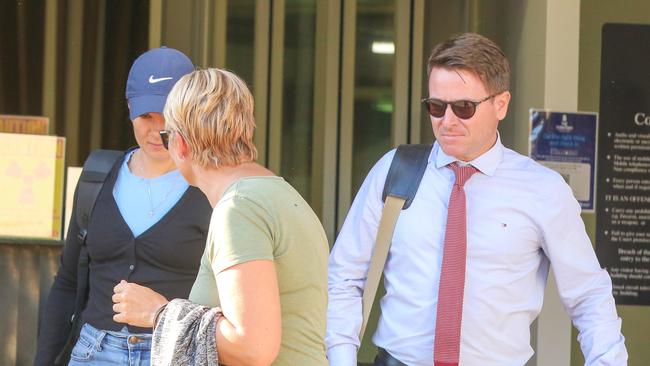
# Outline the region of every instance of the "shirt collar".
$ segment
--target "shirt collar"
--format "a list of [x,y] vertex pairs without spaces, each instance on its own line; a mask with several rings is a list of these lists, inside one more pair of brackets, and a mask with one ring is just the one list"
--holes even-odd
[[464,162],[454,157],[448,155],[442,150],[437,142],[434,143],[434,147],[429,158],[429,162],[434,162],[437,168],[442,168],[456,161],[467,164],[468,163],[476,168],[484,174],[492,177],[503,157],[503,146],[500,140],[500,136],[497,131],[497,139],[494,145],[487,151],[470,162]]

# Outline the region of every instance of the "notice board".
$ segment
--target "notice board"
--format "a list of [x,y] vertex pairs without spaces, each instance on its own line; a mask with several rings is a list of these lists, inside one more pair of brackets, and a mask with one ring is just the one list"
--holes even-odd
[[560,174],[571,188],[574,196],[581,206],[583,212],[594,212],[596,150],[597,125],[598,117],[596,113],[586,112],[563,112],[539,109],[530,109],[530,116],[529,156],[534,160]]
[[617,304],[638,305],[650,305],[650,25],[604,24],[602,32],[601,79],[600,94],[600,119],[598,147],[596,238],[596,249],[601,265],[607,269],[613,281],[613,293]]
[[35,238],[61,240],[63,182],[65,138],[54,136],[21,134],[15,133],[0,133],[0,190],[2,194],[2,201],[0,205],[0,236]]

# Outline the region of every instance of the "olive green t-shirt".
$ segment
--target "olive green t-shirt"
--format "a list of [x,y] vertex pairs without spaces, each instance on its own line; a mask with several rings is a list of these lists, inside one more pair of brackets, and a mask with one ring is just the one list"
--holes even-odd
[[216,284],[216,274],[232,266],[254,260],[273,260],[275,264],[280,295],[282,332],[281,347],[278,356],[272,365],[296,366],[327,365],[324,339],[326,326],[327,294],[327,265],[329,248],[325,234],[318,218],[298,192],[280,177],[249,177],[238,180],[227,189],[213,211],[205,250],[197,277],[189,297],[193,302],[212,307],[220,305]]

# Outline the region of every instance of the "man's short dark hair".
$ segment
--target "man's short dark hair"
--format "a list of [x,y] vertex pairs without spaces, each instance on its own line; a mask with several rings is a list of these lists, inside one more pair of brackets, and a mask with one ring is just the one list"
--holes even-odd
[[434,67],[438,67],[448,69],[458,69],[470,71],[474,73],[479,77],[490,94],[496,94],[509,90],[510,76],[510,68],[508,60],[502,50],[491,40],[481,35],[474,33],[465,33],[447,40],[437,45],[432,51],[428,60],[428,75]]

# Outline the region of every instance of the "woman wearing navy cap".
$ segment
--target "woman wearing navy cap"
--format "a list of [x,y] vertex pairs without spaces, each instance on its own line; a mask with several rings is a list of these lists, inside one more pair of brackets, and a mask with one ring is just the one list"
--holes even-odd
[[[172,298],[187,298],[197,274],[206,239],[211,209],[206,197],[196,188],[190,187],[176,168],[161,140],[159,131],[164,129],[163,109],[169,92],[179,78],[193,71],[194,67],[190,59],[178,50],[164,47],[145,52],[134,62],[129,73],[126,92],[134,134],[139,147],[127,150],[115,164],[98,196],[89,222],[86,243],[90,259],[89,268],[89,288],[86,306],[81,314],[82,328],[69,360],[70,365],[88,364],[95,365],[150,365],[151,329],[129,326],[115,321],[112,297],[115,286],[145,286],[150,289],[146,294],[147,300],[163,303]],[[61,265],[52,286],[40,325],[35,365],[52,365],[63,349],[71,329],[70,318],[74,311],[77,288],[77,270],[80,248],[77,238],[79,229],[74,212],[61,258]],[[66,356],[58,359],[65,364]]]

